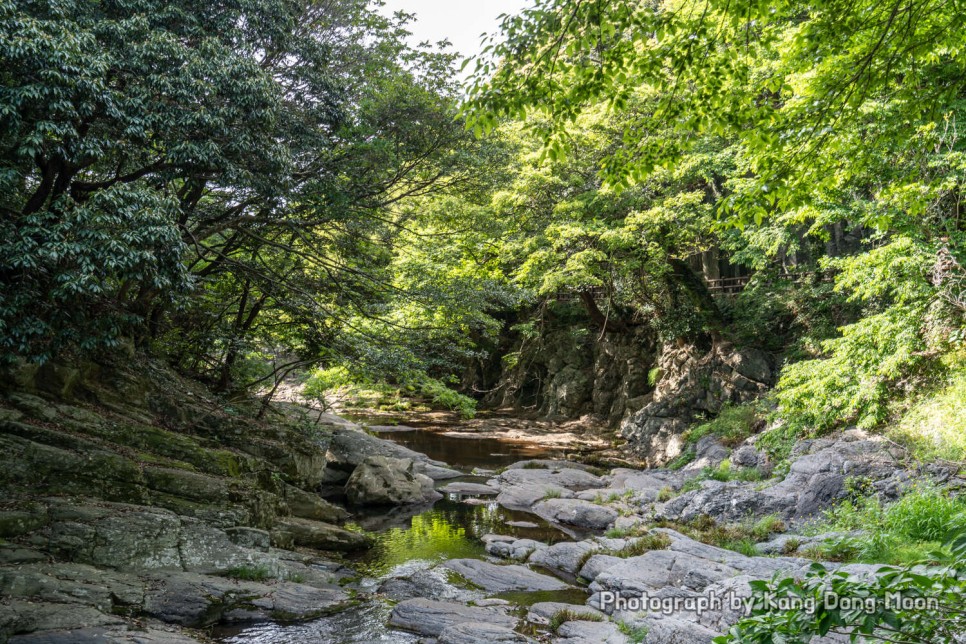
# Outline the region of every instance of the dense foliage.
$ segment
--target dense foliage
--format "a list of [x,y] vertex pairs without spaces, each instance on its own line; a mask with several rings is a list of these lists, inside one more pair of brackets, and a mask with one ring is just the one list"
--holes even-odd
[[[403,239],[417,225],[406,201],[432,194],[479,189],[485,156],[456,119],[451,54],[406,45],[405,16],[385,19],[363,0],[274,2],[240,0],[210,5],[187,2],[3,2],[0,7],[0,207],[3,211],[0,251],[0,343],[6,355],[45,360],[68,351],[108,349],[127,338],[166,354],[178,366],[225,389],[258,379],[268,359],[291,365],[346,358],[390,374],[393,352],[412,357],[412,347],[425,345],[425,328],[453,334],[425,311],[468,310],[459,292],[404,279],[391,268]],[[394,320],[402,306],[414,307],[418,319]],[[485,308],[486,296],[477,296],[475,310]]]
[[[787,433],[820,433],[846,424],[876,427],[896,412],[894,402],[939,385],[958,362],[945,359],[962,344],[964,224],[960,206],[964,175],[963,147],[957,130],[964,104],[962,51],[966,38],[953,27],[966,13],[958,4],[898,0],[890,3],[727,3],[714,0],[671,0],[655,3],[591,0],[543,0],[530,9],[504,20],[502,35],[477,62],[475,82],[464,111],[481,131],[499,129],[507,118],[520,122],[539,144],[550,166],[587,157],[583,148],[590,121],[605,119],[615,130],[608,145],[599,145],[594,179],[612,204],[652,187],[660,177],[698,170],[706,185],[692,179],[669,187],[665,203],[681,255],[713,247],[755,274],[747,290],[719,316],[707,316],[679,331],[713,333],[723,325],[730,337],[779,349],[793,362],[784,370],[777,397]],[[589,255],[570,250],[571,273],[585,285],[609,278],[601,248]],[[660,239],[653,230],[623,228],[623,238],[637,253]],[[650,282],[672,269],[667,251],[639,272]],[[637,303],[636,309],[655,319],[680,321],[680,314]],[[813,285],[778,280],[783,272],[816,275]],[[834,277],[834,287],[821,287],[821,276]],[[705,211],[694,220],[695,206]]]
[[[594,335],[648,332],[660,342],[757,344],[787,359],[776,397],[785,435],[818,434],[850,423],[873,428],[904,413],[902,402],[933,391],[957,401],[945,382],[963,371],[963,145],[957,130],[963,106],[962,6],[930,0],[846,3],[727,3],[716,0],[545,0],[506,21],[483,56],[463,106],[450,53],[406,44],[405,15],[387,19],[363,0],[273,2],[235,0],[226,4],[77,2],[0,3],[0,209],[0,339],[5,357],[44,360],[67,352],[103,350],[128,340],[225,390],[270,384],[290,370],[319,366],[312,392],[352,385],[415,392],[470,413],[471,401],[448,392],[469,371],[504,355],[509,366],[564,300]],[[716,298],[706,286],[724,268],[750,282],[735,298]],[[925,455],[943,451],[910,429],[902,435]],[[906,428],[923,426],[911,411]]]
[[[0,0],[0,363],[111,353],[124,343],[157,355],[224,392],[277,387],[291,370],[312,371],[303,393],[327,406],[334,391],[405,409],[413,396],[472,415],[478,375],[489,368],[526,370],[525,349],[540,346],[550,318],[564,319],[581,338],[646,337],[656,346],[757,345],[783,358],[772,418],[777,426],[758,443],[780,460],[797,440],[849,426],[883,430],[921,459],[966,460],[966,225],[963,213],[966,149],[958,130],[966,112],[966,8],[961,0],[727,2],[720,0],[544,0],[506,20],[479,60],[467,95],[457,86],[454,56],[442,48],[408,45],[405,13],[388,19],[366,0],[228,0],[218,3],[146,0]],[[755,584],[755,591],[808,599],[834,591],[878,600],[895,591],[943,598],[940,608],[909,612],[874,603],[874,612],[825,609],[813,614],[772,610],[763,602],[722,641],[801,641],[836,630],[891,641],[947,641],[962,627],[964,540],[959,537],[926,558],[948,567],[894,570],[867,581],[816,567],[807,578]],[[832,544],[822,555],[904,563],[938,546],[945,528],[964,526],[962,502],[925,488],[884,509],[877,500],[854,498],[826,516],[828,529],[868,528],[864,540]],[[702,435],[737,444],[763,425],[767,404],[732,408],[690,431],[683,467]],[[762,472],[725,463],[701,478],[756,480]],[[720,298],[708,287],[721,277],[739,277],[739,291]],[[770,533],[769,522],[727,539]]]

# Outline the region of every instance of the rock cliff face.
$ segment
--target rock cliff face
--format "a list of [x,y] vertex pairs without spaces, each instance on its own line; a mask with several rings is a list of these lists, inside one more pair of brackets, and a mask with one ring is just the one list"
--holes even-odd
[[489,406],[526,408],[552,419],[572,419],[590,414],[614,426],[645,403],[645,397],[651,388],[648,384],[648,373],[656,360],[653,333],[643,328],[627,333],[609,333],[603,334],[587,329],[586,325],[575,324],[547,330],[535,341],[519,343],[509,355],[512,359],[501,375],[498,387],[483,401]]
[[620,434],[626,438],[631,448],[651,467],[664,465],[679,455],[683,449],[682,433],[700,416],[715,416],[725,405],[746,402],[763,394],[774,384],[776,373],[773,358],[767,353],[751,348],[738,349],[727,343],[716,344],[710,351],[702,352],[695,346],[682,343],[678,345],[665,345],[660,352],[656,387],[645,405],[623,421]]
[[497,386],[484,401],[487,406],[524,408],[550,419],[572,419],[591,415],[613,427],[618,427],[632,450],[650,466],[661,466],[678,456],[682,448],[681,434],[697,419],[715,416],[725,405],[746,402],[763,394],[775,383],[777,371],[773,355],[753,348],[738,348],[726,342],[719,342],[709,349],[683,342],[658,345],[650,329],[640,327],[626,333],[599,333],[587,330],[585,325],[575,323],[545,330],[539,338],[520,343],[503,358],[510,366],[504,369]]

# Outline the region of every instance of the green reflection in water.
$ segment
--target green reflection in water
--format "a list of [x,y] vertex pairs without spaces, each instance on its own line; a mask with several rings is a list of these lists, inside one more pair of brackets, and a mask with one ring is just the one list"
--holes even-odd
[[568,538],[563,534],[543,523],[538,528],[523,528],[507,526],[505,522],[524,518],[533,521],[534,515],[512,512],[493,503],[477,505],[442,498],[433,508],[412,517],[408,525],[401,527],[392,527],[374,535],[376,545],[354,558],[361,573],[371,576],[381,576],[396,566],[415,560],[440,561],[461,558],[482,558],[485,554],[481,537],[489,533],[513,535],[522,538],[529,538],[551,543]]
[[567,589],[543,591],[511,591],[499,593],[494,596],[506,600],[519,607],[528,607],[541,602],[557,602],[580,605],[584,605],[588,596],[588,591],[577,587]]

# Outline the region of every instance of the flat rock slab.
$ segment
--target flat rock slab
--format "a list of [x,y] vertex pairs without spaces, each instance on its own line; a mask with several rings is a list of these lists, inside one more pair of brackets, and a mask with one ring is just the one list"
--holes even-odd
[[577,492],[605,487],[604,480],[584,470],[571,467],[562,467],[553,469],[520,467],[506,470],[490,484],[499,486],[500,492],[496,502],[507,508],[528,510],[537,502],[548,497],[571,498]]
[[439,488],[438,491],[447,494],[483,496],[495,495],[499,493],[499,489],[493,487],[485,484],[466,482],[453,482]]
[[141,644],[197,644],[202,641],[186,635],[157,628],[129,628],[122,626],[108,628],[104,627],[90,628],[71,630],[42,631],[10,638],[9,644],[104,644],[109,643],[116,644],[120,643]]
[[409,573],[389,578],[383,581],[378,588],[378,592],[395,601],[401,601],[418,598],[427,598],[464,603],[474,601],[478,606],[484,595],[481,591],[464,589],[454,586],[448,579],[448,570],[437,567],[430,569],[419,569]]
[[533,505],[551,495],[563,498],[571,498],[574,494],[571,490],[555,485],[547,483],[534,483],[532,484],[525,484],[502,486],[496,500],[499,505],[511,509],[530,511]]
[[484,561],[473,559],[455,559],[443,563],[442,566],[459,574],[474,584],[489,592],[521,591],[561,590],[570,587],[564,582],[551,576],[538,573],[522,565],[499,565]]
[[721,633],[712,630],[692,621],[668,616],[655,615],[647,617],[643,620],[643,625],[647,630],[647,640],[656,643],[691,644],[707,644]]
[[629,639],[621,633],[616,624],[606,622],[598,623],[583,621],[569,621],[561,625],[557,632],[557,637],[551,641],[556,643],[577,644],[628,644]]
[[437,640],[438,644],[482,644],[505,643],[526,643],[534,641],[516,632],[512,628],[484,622],[465,622],[450,626],[444,629]]
[[612,508],[595,504],[591,502],[578,499],[564,499],[560,498],[544,500],[538,503],[533,507],[533,511],[539,516],[549,521],[590,530],[604,530],[618,518],[618,512]]
[[628,558],[600,573],[590,587],[593,592],[608,590],[620,592],[628,598],[670,587],[694,591],[701,591],[711,584],[740,574],[738,570],[732,567],[686,553],[662,550],[648,552],[640,556]]
[[530,485],[534,484],[553,485],[568,489],[572,491],[579,491],[605,487],[604,481],[599,477],[582,470],[567,467],[559,469],[509,469],[505,471],[498,477],[501,483],[507,485]]
[[484,623],[511,629],[516,625],[517,620],[498,608],[465,606],[460,604],[418,598],[401,602],[393,608],[389,621],[390,625],[423,635],[437,637],[448,627],[466,623]]
[[590,582],[594,581],[602,572],[622,562],[622,558],[606,554],[594,554],[586,561],[577,574],[579,578]]
[[507,470],[522,469],[536,469],[540,468],[551,469],[573,469],[585,471],[593,471],[593,467],[579,462],[555,459],[529,459],[514,463],[506,467]]

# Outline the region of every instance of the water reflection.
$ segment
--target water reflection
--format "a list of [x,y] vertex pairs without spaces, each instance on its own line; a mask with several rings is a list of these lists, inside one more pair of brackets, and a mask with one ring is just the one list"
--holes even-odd
[[471,435],[459,436],[446,435],[436,431],[417,428],[411,431],[397,432],[381,432],[377,434],[380,438],[392,441],[428,456],[432,459],[444,462],[468,472],[474,468],[497,469],[522,460],[538,458],[564,458],[563,452],[532,442],[507,441],[495,438],[479,438]]
[[[403,577],[448,559],[485,557],[483,535],[500,534],[552,543],[572,538],[534,515],[500,507],[491,497],[477,498],[450,495],[434,504],[418,507],[375,508],[357,513],[353,520],[359,527],[373,534],[376,543],[370,550],[347,556],[346,562],[365,576],[353,587],[363,601],[358,605],[339,614],[300,624],[261,623],[219,628],[211,634],[216,640],[230,643],[291,644],[314,642],[327,644],[374,643],[411,644],[419,641],[419,636],[389,628],[387,623],[392,606],[376,593],[381,581],[389,577]],[[528,458],[558,458],[562,453],[533,443],[511,442],[490,438],[452,437],[424,429],[379,433],[380,437],[394,441],[465,471],[475,468],[495,469]],[[541,593],[507,593],[499,596],[522,608],[538,601],[564,601],[582,604],[587,596],[581,589]],[[467,592],[444,578],[448,595]],[[480,477],[465,477],[457,480],[483,482]]]
[[[440,561],[457,558],[478,558],[484,556],[482,536],[492,533],[505,534],[552,543],[570,538],[565,534],[530,514],[508,510],[491,501],[473,504],[447,498],[439,501],[432,507],[411,517],[407,525],[391,527],[375,535],[376,543],[372,548],[354,557],[354,561],[366,575],[377,576],[386,574],[396,566],[412,560]],[[524,521],[537,524],[533,527],[507,526],[508,521]],[[369,527],[365,516],[356,519],[362,527]]]

